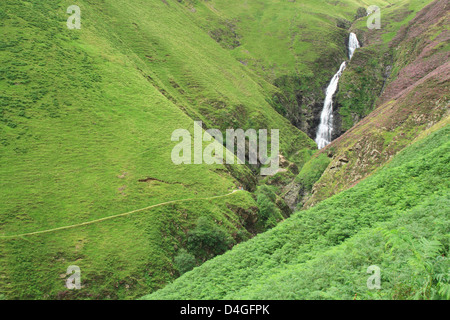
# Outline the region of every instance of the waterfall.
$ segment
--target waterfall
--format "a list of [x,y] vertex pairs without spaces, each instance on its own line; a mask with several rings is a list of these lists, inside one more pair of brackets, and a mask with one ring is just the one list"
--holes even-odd
[[358,41],[357,37],[355,33],[350,33],[348,45],[349,57],[349,59],[352,59],[354,53],[357,48],[360,48],[360,45]]
[[334,75],[326,91],[326,97],[324,102],[324,106],[321,115],[320,124],[318,128],[317,135],[315,140],[318,145],[319,149],[323,148],[331,142],[333,126],[333,97],[337,89],[339,79],[343,72],[346,67],[346,62],[343,62],[340,67],[339,71]]
[[[319,149],[321,149],[330,143],[332,139],[333,123],[333,97],[336,92],[338,85],[339,80],[342,74],[346,67],[346,62],[344,61],[341,65],[338,72],[334,75],[328,86],[326,90],[326,95],[320,119],[320,123],[317,132],[316,138],[315,140],[317,144]],[[348,46],[349,55],[349,59],[351,59],[356,49],[360,47],[359,43],[357,39],[356,34],[350,33],[349,41]]]

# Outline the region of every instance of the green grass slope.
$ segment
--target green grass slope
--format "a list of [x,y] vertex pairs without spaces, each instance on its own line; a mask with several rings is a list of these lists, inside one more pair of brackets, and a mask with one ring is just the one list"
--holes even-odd
[[[221,129],[231,127],[280,129],[282,152],[314,147],[314,143],[275,111],[265,100],[265,91],[269,84],[255,81],[232,56],[191,21],[175,0],[168,5],[161,1],[79,1],[82,19],[81,30],[69,30],[66,26],[68,1],[8,1],[0,2],[1,28],[4,35],[0,42],[0,201],[0,295],[9,299],[26,298],[39,299],[72,298],[101,299],[134,298],[161,287],[179,275],[172,260],[201,215],[210,217],[237,241],[239,232],[244,233],[257,219],[257,204],[249,194],[243,192],[209,200],[200,199],[227,194],[243,183],[253,188],[256,180],[245,166],[199,165],[176,166],[171,161],[171,150],[175,144],[169,140],[174,129],[185,128],[193,132],[193,120],[203,119],[208,127]],[[195,199],[191,202],[182,202],[139,212],[131,215],[65,230],[20,237],[14,235],[74,225],[178,199]],[[68,265],[81,267],[83,290],[69,291],[64,287]],[[202,106],[212,111],[203,113]]]
[[[332,197],[305,211],[300,211],[273,229],[235,247],[230,251],[191,271],[163,289],[143,298],[151,299],[373,299],[450,298],[449,268],[450,222],[448,213],[449,195],[450,126],[447,125],[425,137],[402,151],[385,166],[373,175],[352,188]],[[381,290],[369,290],[366,284],[369,275],[366,268],[376,264],[381,270]]]
[[[309,154],[316,144],[283,117],[286,104],[275,101],[276,97],[300,93],[290,87],[299,85],[304,99],[321,100],[321,86],[325,85],[345,55],[345,38],[348,31],[336,27],[336,18],[351,19],[358,6],[367,6],[374,1],[260,1],[230,4],[226,1],[126,0],[78,1],[81,11],[81,30],[68,30],[66,26],[68,0],[5,0],[0,3],[0,27],[5,35],[0,41],[0,262],[0,299],[132,299],[162,288],[180,275],[175,260],[200,225],[201,217],[206,217],[231,239],[228,247],[249,237],[261,223],[256,199],[248,192],[229,193],[241,184],[252,190],[256,188],[256,177],[245,166],[199,165],[176,166],[169,160],[173,146],[170,137],[174,129],[185,128],[193,132],[193,120],[202,120],[207,128],[280,129],[281,151],[288,160],[304,164],[296,159],[296,153]],[[70,264],[81,267],[82,290],[67,290],[64,285]],[[175,202],[106,220],[102,219],[169,201],[185,199],[190,201]],[[311,182],[322,169],[321,162],[313,174],[303,171],[305,179]],[[69,226],[75,227],[28,235],[20,235]],[[279,212],[270,222],[284,218],[285,214]],[[381,6],[388,2],[376,1]]]
[[257,129],[265,129],[276,128],[280,130],[281,150],[287,156],[298,149],[314,147],[314,143],[302,132],[298,130],[274,110],[267,101],[268,92],[274,90],[273,86],[250,72],[205,32],[191,16],[191,12],[177,1],[153,1],[136,2],[124,1],[108,1],[104,3],[86,3],[86,11],[92,18],[90,22],[101,36],[110,41],[114,47],[131,58],[142,75],[168,99],[192,118],[204,122],[206,128],[217,128],[223,130],[230,128]]
[[180,1],[186,8],[187,14],[200,25],[214,39],[248,70],[277,87],[267,98],[277,111],[306,133],[313,137],[319,121],[326,86],[343,61],[347,59],[346,41],[349,33],[347,29],[338,27],[338,19],[353,21],[358,7],[366,8],[370,5],[387,6],[391,2],[382,0],[370,1],[349,0],[343,1],[311,0],[292,1],[284,0],[259,0],[253,1],[231,0],[220,0],[204,1],[184,0]]

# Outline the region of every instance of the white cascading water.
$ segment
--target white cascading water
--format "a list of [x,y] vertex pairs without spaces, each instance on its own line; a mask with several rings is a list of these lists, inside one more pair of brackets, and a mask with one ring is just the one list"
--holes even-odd
[[348,47],[349,55],[349,59],[352,59],[354,53],[357,48],[360,48],[360,45],[358,41],[357,37],[355,33],[350,33]]
[[[340,67],[338,72],[334,75],[331,81],[326,90],[326,95],[323,108],[321,115],[320,122],[315,140],[317,144],[319,149],[321,149],[330,143],[332,139],[333,123],[333,97],[337,89],[339,80],[342,74],[346,67],[346,62],[343,62]],[[349,55],[349,59],[351,59],[356,49],[360,47],[359,43],[357,39],[356,34],[350,33],[349,41],[348,46]]]
[[333,125],[333,97],[337,89],[339,79],[343,72],[346,67],[346,62],[343,62],[340,67],[339,71],[334,75],[326,91],[326,96],[323,109],[321,115],[320,123],[318,128],[317,135],[315,140],[317,144],[319,149],[323,148],[331,142]]

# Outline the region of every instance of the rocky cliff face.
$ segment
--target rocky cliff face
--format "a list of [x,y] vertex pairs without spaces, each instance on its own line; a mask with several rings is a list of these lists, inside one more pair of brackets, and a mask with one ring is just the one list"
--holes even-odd
[[302,82],[308,81],[297,76],[283,76],[276,79],[274,85],[280,90],[273,95],[272,100],[272,106],[281,114],[285,117],[295,126],[308,135],[311,139],[315,138],[318,125],[320,121],[320,116],[323,106],[324,94],[325,88],[321,87],[314,90],[302,90]]

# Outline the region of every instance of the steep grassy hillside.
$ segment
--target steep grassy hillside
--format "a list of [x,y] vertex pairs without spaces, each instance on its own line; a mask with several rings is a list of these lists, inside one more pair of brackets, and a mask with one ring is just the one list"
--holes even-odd
[[[90,4],[85,8],[93,18],[93,23],[101,35],[110,41],[125,54],[130,55],[143,76],[174,104],[187,113],[191,118],[204,121],[206,128],[218,128],[222,130],[230,128],[280,128],[281,151],[287,155],[301,148],[310,148],[314,145],[304,134],[293,127],[266,102],[267,91],[271,90],[272,86],[258,77],[254,77],[224,49],[193,21],[188,10],[176,1],[165,2],[159,1],[143,1],[139,2],[121,1],[113,1],[104,3]],[[109,17],[116,17],[116,21]]]
[[[449,178],[450,125],[435,125],[434,131],[398,154],[391,162],[355,187],[326,200],[309,210],[299,212],[273,229],[233,248],[225,254],[210,261],[179,278],[172,284],[144,298],[149,299],[375,299],[450,298],[450,280],[448,276],[450,262],[448,258],[450,226],[448,212],[450,191]],[[381,270],[381,290],[369,290],[366,284],[369,275],[366,268],[376,264]]]
[[267,98],[280,114],[284,115],[295,125],[313,138],[320,119],[325,87],[343,60],[347,60],[347,44],[348,30],[339,26],[339,20],[353,21],[358,8],[373,5],[386,6],[391,2],[382,0],[369,1],[349,0],[344,1],[308,0],[295,1],[283,0],[268,1],[264,0],[249,1],[235,0],[220,0],[204,1],[182,0],[190,17],[199,23],[208,34],[231,53],[245,67],[278,88]]
[[[341,0],[254,0],[126,0],[76,1],[81,10],[81,30],[68,30],[66,9],[74,2],[67,0],[4,0],[0,2],[0,62],[0,299],[134,299],[164,287],[186,272],[288,218],[301,193],[310,206],[353,185],[378,168],[421,133],[443,118],[448,108],[448,27],[448,1],[438,1],[440,7],[419,11],[431,1]],[[331,204],[296,215],[294,219],[237,249],[250,248],[261,239],[269,239],[268,251],[287,244],[281,252],[265,262],[265,249],[255,249],[256,264],[232,255],[224,270],[232,271],[234,262],[245,278],[236,289],[236,297],[264,296],[262,291],[237,292],[250,284],[252,269],[264,279],[276,268],[286,268],[278,262],[309,262],[309,251],[325,255],[327,249],[338,248],[346,237],[366,239],[362,229],[380,222],[399,223],[388,209],[404,212],[426,205],[414,191],[436,198],[437,206],[445,203],[441,195],[432,193],[447,186],[435,176],[435,169],[446,175],[441,156],[432,159],[434,166],[424,168],[405,188],[413,190],[407,204],[381,193],[366,205],[380,211],[372,216],[358,216],[363,197],[379,190],[368,182],[359,188],[349,215],[329,210]],[[280,129],[280,172],[275,176],[260,178],[258,166],[228,165],[175,165],[170,158],[174,145],[170,135],[177,129],[194,130],[194,120],[203,120],[203,129]],[[325,150],[318,152],[313,139],[328,82],[346,56],[346,39],[350,30],[356,30],[368,47],[358,51],[342,82],[337,113],[345,131],[378,105],[377,109]],[[355,17],[358,8],[373,4],[386,8],[389,25],[382,31],[362,32],[364,21]],[[224,285],[191,294],[200,297],[234,297],[230,291],[239,277],[222,273]],[[82,290],[69,290],[64,286],[70,264],[81,267]],[[192,287],[199,284],[196,273],[216,265],[207,263],[179,280],[181,284],[193,277]],[[401,159],[385,173],[400,170],[399,176],[410,177]],[[434,232],[448,251],[448,243],[442,236],[445,220]],[[368,77],[358,66],[367,64],[375,67],[374,77]],[[306,227],[296,234],[298,218],[317,229],[317,233]],[[433,142],[425,146],[440,156],[443,149]],[[329,238],[315,243],[315,236],[331,231]],[[429,188],[418,182],[428,178],[436,180]],[[427,237],[434,231],[425,225],[420,233]],[[300,249],[298,261],[288,244]],[[390,184],[381,172],[375,180]],[[436,208],[436,219],[440,221],[442,210]],[[340,205],[345,195],[333,199]],[[393,202],[384,209],[380,207],[385,201]],[[233,192],[242,185],[246,191]],[[378,89],[367,92],[364,86]],[[374,50],[380,43],[384,50]],[[341,296],[350,294],[347,287]],[[353,229],[349,222],[358,221]]]
[[[234,238],[229,245],[247,238],[258,218],[257,204],[247,192],[236,193],[220,198],[205,199],[228,194],[240,184],[254,190],[256,179],[245,166],[202,165],[175,166],[171,160],[171,151],[175,144],[170,140],[172,132],[179,128],[193,129],[193,120],[202,119],[209,128],[280,128],[281,150],[286,153],[315,147],[314,143],[275,111],[265,100],[270,84],[252,75],[224,49],[191,20],[178,2],[146,1],[78,1],[82,14],[81,30],[69,30],[66,26],[68,1],[7,1],[0,3],[1,26],[4,36],[0,43],[0,97],[0,294],[8,298],[132,298],[161,287],[179,274],[172,261],[180,247],[184,246],[190,229],[195,229],[199,216],[205,216],[221,225],[224,232]],[[79,224],[178,199],[194,200],[146,210],[131,215],[74,228],[26,236],[17,235]],[[64,286],[68,265],[78,265],[82,270],[83,290],[69,292]]]

